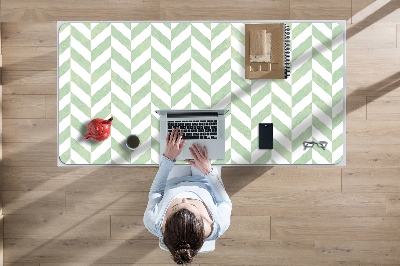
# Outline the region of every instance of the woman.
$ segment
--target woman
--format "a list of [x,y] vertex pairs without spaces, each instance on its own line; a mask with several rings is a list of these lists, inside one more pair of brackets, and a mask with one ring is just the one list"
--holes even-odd
[[144,216],[144,223],[147,229],[162,240],[168,248],[175,262],[179,264],[190,263],[197,254],[205,240],[216,240],[229,228],[232,205],[223,185],[218,169],[211,166],[206,147],[203,151],[197,144],[193,144],[190,150],[193,160],[185,160],[191,166],[180,166],[174,167],[174,162],[186,143],[182,138],[183,132],[176,128],[166,137],[167,142],[165,152],[161,157],[158,171],[149,192],[149,201]]

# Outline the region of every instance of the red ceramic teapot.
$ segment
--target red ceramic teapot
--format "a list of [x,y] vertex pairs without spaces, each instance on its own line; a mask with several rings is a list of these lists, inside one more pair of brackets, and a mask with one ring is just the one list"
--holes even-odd
[[96,118],[94,119],[88,124],[87,129],[87,133],[84,137],[85,139],[89,139],[90,138],[95,141],[102,141],[108,138],[110,134],[112,119],[113,121],[113,117],[109,118],[111,119],[105,120],[100,118]]

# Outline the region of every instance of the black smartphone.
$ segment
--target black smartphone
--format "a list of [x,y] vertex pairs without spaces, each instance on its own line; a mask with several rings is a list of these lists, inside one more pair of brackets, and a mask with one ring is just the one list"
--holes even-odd
[[273,123],[259,123],[259,149],[273,149]]

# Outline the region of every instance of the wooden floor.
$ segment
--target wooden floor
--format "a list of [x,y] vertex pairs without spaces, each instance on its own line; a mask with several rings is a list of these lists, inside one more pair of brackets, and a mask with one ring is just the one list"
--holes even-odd
[[44,266],[63,265],[103,265],[164,264],[173,262],[167,253],[158,248],[158,240],[145,229],[142,220],[149,189],[157,168],[153,167],[57,167],[56,74],[56,20],[124,20],[128,21],[185,20],[206,20],[343,19],[347,21],[347,167],[224,167],[221,174],[233,204],[231,227],[218,242],[214,253],[198,255],[195,265],[400,265],[400,28],[400,0],[221,0],[217,1],[157,0],[69,0],[1,0],[3,123],[2,195],[4,222],[4,265]]

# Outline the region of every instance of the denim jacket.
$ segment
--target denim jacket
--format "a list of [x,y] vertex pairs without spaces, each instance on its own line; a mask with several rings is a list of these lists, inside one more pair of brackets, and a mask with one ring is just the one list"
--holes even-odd
[[232,208],[231,200],[226,192],[217,168],[213,168],[209,174],[201,176],[190,176],[183,178],[173,178],[166,181],[169,174],[175,163],[164,156],[161,156],[159,168],[149,192],[149,199],[143,220],[146,227],[150,232],[159,238],[163,238],[162,233],[162,224],[167,209],[172,199],[180,193],[189,191],[195,193],[204,203],[210,211],[214,222],[212,232],[206,240],[214,240],[220,237],[228,228],[230,224],[230,219]]

